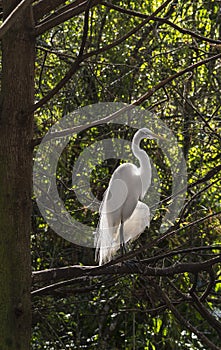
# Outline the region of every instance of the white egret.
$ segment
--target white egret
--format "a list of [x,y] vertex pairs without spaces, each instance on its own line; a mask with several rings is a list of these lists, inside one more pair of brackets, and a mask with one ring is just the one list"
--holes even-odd
[[111,260],[113,256],[119,248],[125,249],[125,244],[130,240],[137,239],[139,236],[150,223],[150,212],[148,206],[141,201],[144,197],[151,183],[151,167],[150,160],[145,151],[140,148],[140,143],[143,138],[155,139],[159,137],[146,128],[140,128],[135,134],[132,141],[132,151],[134,155],[139,161],[140,168],[131,163],[125,163],[119,166],[113,173],[99,209],[100,217],[96,233],[95,244],[96,246],[95,259],[98,260],[100,265]]

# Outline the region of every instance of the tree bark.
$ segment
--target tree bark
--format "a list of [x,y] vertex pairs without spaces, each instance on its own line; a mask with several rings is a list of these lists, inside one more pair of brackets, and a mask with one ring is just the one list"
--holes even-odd
[[[34,101],[34,40],[31,35],[33,31],[32,10],[30,5],[23,12],[16,22],[4,36],[2,40],[2,83],[0,107],[0,188],[1,193],[0,200],[0,326],[0,349],[7,350],[25,350],[30,348],[31,306],[30,296],[31,276],[30,241],[31,219],[32,171],[32,152],[31,145],[33,125],[33,115],[29,114]],[[3,7],[4,18],[20,2],[16,0],[3,0]]]

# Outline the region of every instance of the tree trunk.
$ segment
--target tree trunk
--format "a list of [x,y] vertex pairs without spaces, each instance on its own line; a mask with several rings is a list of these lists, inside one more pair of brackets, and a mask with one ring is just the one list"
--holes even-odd
[[[2,43],[2,77],[0,127],[0,256],[0,350],[25,350],[30,348],[31,306],[30,298],[31,270],[30,248],[32,176],[32,153],[31,144],[33,124],[33,116],[27,113],[34,102],[34,40],[32,36],[33,30],[31,7],[28,7],[4,36]],[[17,0],[3,0],[4,19],[9,13],[20,2]]]

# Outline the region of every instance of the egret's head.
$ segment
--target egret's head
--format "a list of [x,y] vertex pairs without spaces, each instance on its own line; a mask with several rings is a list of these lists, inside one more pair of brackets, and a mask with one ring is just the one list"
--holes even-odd
[[138,130],[138,132],[142,138],[155,139],[159,139],[162,137],[154,133],[150,130],[147,128],[142,128]]

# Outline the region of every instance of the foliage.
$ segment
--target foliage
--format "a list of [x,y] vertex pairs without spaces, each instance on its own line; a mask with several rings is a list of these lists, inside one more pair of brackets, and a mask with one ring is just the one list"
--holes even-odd
[[[32,349],[79,349],[83,348],[118,349],[209,349],[210,345],[199,338],[201,333],[218,348],[220,341],[220,334],[214,326],[215,320],[220,320],[220,288],[221,264],[217,263],[207,269],[196,273],[186,272],[162,277],[143,275],[135,272],[120,276],[105,275],[93,279],[88,277],[77,279],[43,296],[36,295],[33,300],[34,310]],[[120,8],[112,8],[105,1],[89,10],[88,33],[84,48],[88,58],[82,61],[72,78],[45,104],[36,112],[35,125],[35,138],[42,137],[56,121],[77,108],[99,102],[108,101],[132,103],[165,78],[202,59],[220,52],[220,44],[211,43],[204,38],[216,39],[220,37],[220,3],[216,1],[174,1],[160,12],[159,16],[144,24],[132,35],[107,50],[101,49],[125,36],[143,21],[142,15],[149,15],[161,5],[162,1],[112,1]],[[221,204],[220,191],[221,181],[217,168],[220,164],[220,130],[220,59],[199,67],[165,85],[144,102],[143,106],[159,116],[174,132],[183,151],[187,165],[189,187],[185,206],[173,229],[177,230],[174,235],[149,248],[147,244],[157,239],[162,212],[166,207],[159,209],[152,221],[150,230],[146,230],[138,242],[132,244],[130,249],[138,249],[137,259],[144,261],[148,259],[148,266],[161,269],[183,263],[198,263],[219,256],[221,247],[220,232],[220,212]],[[40,35],[37,40],[36,73],[36,100],[41,101],[59,82],[68,71],[79,55],[84,29],[85,18],[83,13]],[[96,229],[99,213],[93,213],[79,203],[72,188],[71,175],[73,164],[84,149],[94,142],[110,136],[131,139],[134,131],[110,124],[92,127],[78,134],[78,138],[72,139],[62,154],[57,171],[57,186],[67,208],[77,220],[88,223]],[[34,271],[77,264],[94,265],[93,249],[74,246],[56,235],[42,218],[33,197],[34,209],[33,216],[32,255]],[[109,159],[91,171],[90,180],[93,193],[100,201],[107,186],[111,174],[121,161]],[[156,146],[144,142],[143,147],[157,165],[159,174],[163,179],[162,200],[171,195],[171,175],[166,163]],[[188,321],[199,333],[195,333],[184,320]],[[35,283],[35,290],[42,287],[42,283]],[[191,33],[183,32],[180,28],[188,29]],[[212,322],[204,310],[212,315]],[[128,15],[124,10],[135,11]],[[142,246],[146,249],[139,253]],[[136,10],[141,15],[136,17]],[[178,315],[173,310],[175,305]],[[167,301],[165,294],[172,304]]]

